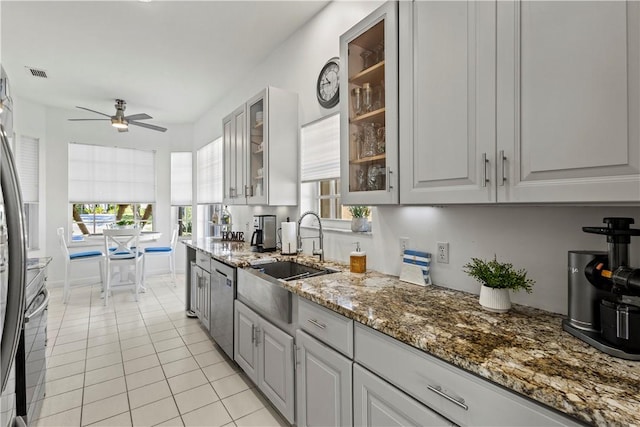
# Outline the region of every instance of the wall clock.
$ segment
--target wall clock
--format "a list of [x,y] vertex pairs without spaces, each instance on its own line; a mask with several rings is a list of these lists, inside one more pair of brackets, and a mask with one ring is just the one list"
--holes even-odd
[[317,84],[317,99],[321,106],[325,108],[331,108],[338,104],[339,98],[339,58],[335,57],[328,60],[321,70],[318,77]]

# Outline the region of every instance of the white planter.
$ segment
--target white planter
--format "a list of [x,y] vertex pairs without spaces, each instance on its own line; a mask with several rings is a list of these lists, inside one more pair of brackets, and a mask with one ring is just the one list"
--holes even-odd
[[479,298],[480,305],[486,310],[494,312],[503,313],[508,312],[511,307],[510,295],[508,289],[500,289],[492,288],[482,285]]
[[351,228],[352,232],[365,232],[369,231],[369,226],[368,219],[366,218],[352,218],[351,224]]

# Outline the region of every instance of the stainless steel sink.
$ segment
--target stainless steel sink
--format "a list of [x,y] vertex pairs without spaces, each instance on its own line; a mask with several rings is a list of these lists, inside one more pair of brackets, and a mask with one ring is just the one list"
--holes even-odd
[[271,277],[287,281],[291,280],[317,276],[331,273],[335,271],[328,269],[320,269],[308,266],[292,261],[277,261],[271,263],[254,266],[253,268]]
[[282,281],[308,278],[337,272],[330,269],[320,269],[303,265],[292,261],[276,261],[258,265],[245,269],[238,269],[237,276],[237,298],[274,323],[282,322],[286,325],[292,322],[292,293],[280,285]]

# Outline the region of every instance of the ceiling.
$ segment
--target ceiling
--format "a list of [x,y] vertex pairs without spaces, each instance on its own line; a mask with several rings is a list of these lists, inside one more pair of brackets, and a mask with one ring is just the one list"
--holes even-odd
[[[264,60],[267,55],[324,7],[328,1],[72,1],[3,1],[1,5],[1,62],[9,77],[12,95],[27,98],[40,104],[69,109],[81,106],[111,114],[115,113],[114,100],[118,97],[127,101],[127,114],[146,112],[154,118],[149,123],[164,125],[175,123],[194,123],[234,85],[240,84],[244,75]],[[47,78],[32,77],[26,67],[46,70]],[[95,118],[100,116],[78,109],[73,118]]]

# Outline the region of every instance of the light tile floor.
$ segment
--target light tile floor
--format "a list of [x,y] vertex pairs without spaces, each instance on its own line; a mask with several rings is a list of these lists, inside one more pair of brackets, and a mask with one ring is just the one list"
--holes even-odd
[[37,426],[153,426],[287,426],[286,421],[278,414],[232,361],[217,347],[196,319],[186,318],[184,307],[185,292],[183,275],[178,275],[178,285],[174,288],[169,276],[162,275],[147,278],[147,292],[140,295],[137,303],[129,289],[114,289],[107,308],[103,305],[99,285],[72,288],[71,298],[67,305],[62,304],[62,288],[50,288],[51,296],[48,324],[48,364],[46,393],[39,419],[30,424]]

